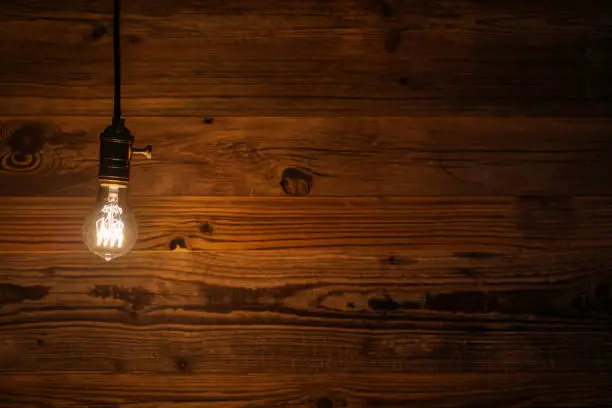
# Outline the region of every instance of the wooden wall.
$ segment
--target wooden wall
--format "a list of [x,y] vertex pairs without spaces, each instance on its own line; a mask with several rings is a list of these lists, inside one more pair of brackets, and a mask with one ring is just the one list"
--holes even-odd
[[0,407],[302,407],[307,408],[612,406],[612,294],[612,17],[607,0],[283,0],[133,0],[124,2],[124,106],[129,126],[140,144],[154,144],[154,161],[135,163],[132,186],[135,210],[140,223],[140,240],[132,253],[109,264],[86,251],[79,228],[96,192],[97,136],[108,124],[112,105],[111,0],[1,0],[0,11]]

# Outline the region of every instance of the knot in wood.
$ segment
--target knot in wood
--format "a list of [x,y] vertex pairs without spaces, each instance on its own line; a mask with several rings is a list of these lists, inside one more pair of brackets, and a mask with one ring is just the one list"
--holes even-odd
[[289,168],[284,170],[282,175],[281,186],[286,194],[296,196],[304,196],[309,194],[312,186],[312,176],[296,168]]
[[25,124],[14,129],[8,138],[7,143],[13,153],[19,153],[23,155],[32,155],[41,151],[46,142],[48,130],[47,127],[41,124]]
[[32,172],[39,168],[42,162],[42,158],[40,153],[30,154],[18,152],[12,152],[3,155],[0,159],[0,169],[9,172]]
[[169,244],[169,249],[173,251],[176,250],[187,249],[187,245],[185,239],[182,237],[179,237],[172,239]]
[[94,26],[90,35],[90,38],[94,41],[98,41],[102,39],[107,33],[107,26],[104,24],[99,24],[95,26]]
[[182,357],[175,360],[175,364],[178,370],[182,372],[185,372],[188,366],[188,361]]
[[42,161],[41,151],[46,143],[47,137],[50,131],[49,127],[39,123],[27,123],[14,126],[8,126],[3,137],[3,144],[5,147],[5,152],[0,159],[0,169],[11,172],[32,171],[38,168]]
[[199,229],[201,234],[212,234],[214,230],[214,227],[212,223],[210,222],[202,222]]

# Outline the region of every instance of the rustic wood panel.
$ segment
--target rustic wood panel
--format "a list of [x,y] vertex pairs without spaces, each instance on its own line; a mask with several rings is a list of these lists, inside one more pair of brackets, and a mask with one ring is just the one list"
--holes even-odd
[[80,225],[94,198],[98,134],[107,126],[112,102],[110,2],[103,0],[6,0],[0,2],[0,292],[0,406],[368,408],[610,406],[612,382],[612,252],[611,176],[612,20],[607,0],[546,2],[454,0],[291,0],[283,1],[135,0],[124,3],[125,112],[139,144],[154,144],[154,161],[135,163],[132,184],[141,232],[135,251],[109,264],[87,252],[80,238]]
[[[0,393],[5,404],[44,403],[62,406],[111,403],[158,406],[169,403],[219,406],[224,401],[231,406],[292,406],[318,406],[330,401],[341,406],[369,407],[390,406],[516,406],[519,400],[522,406],[605,403],[608,394],[590,389],[609,385],[611,335],[609,331],[610,297],[610,256],[603,251],[581,251],[554,253],[531,252],[502,256],[484,252],[431,253],[424,257],[418,249],[386,255],[339,251],[289,253],[285,251],[175,252],[155,254],[133,253],[112,263],[93,261],[88,254],[0,254],[0,370],[4,371]],[[576,386],[562,400],[545,393],[564,377],[562,371],[582,379]],[[300,394],[277,397],[286,380]],[[255,385],[269,377],[276,392]],[[52,376],[65,379],[60,386],[53,386]],[[359,386],[353,379],[361,375],[369,379]],[[387,388],[387,378],[403,379]],[[230,378],[252,381],[233,385]],[[508,400],[519,388],[524,395]],[[181,388],[171,386],[179,377]],[[282,371],[283,379],[274,379]]]
[[587,373],[565,374],[490,374],[485,376],[465,374],[380,374],[331,373],[314,376],[306,375],[273,374],[252,376],[244,375],[171,375],[147,376],[146,382],[138,375],[121,374],[114,376],[78,373],[60,375],[49,373],[3,376],[0,386],[8,401],[23,403],[56,403],[61,406],[82,406],[88,404],[106,404],[112,406],[173,407],[177,405],[189,407],[314,407],[318,408],[336,406],[354,408],[418,406],[423,407],[529,407],[606,406],[612,403],[611,395],[606,392],[612,379],[609,375],[591,375]]
[[[139,143],[154,145],[153,161],[140,161],[134,164],[132,190],[136,195],[272,195],[353,196],[392,195],[396,196],[499,195],[595,195],[612,193],[612,164],[608,159],[612,154],[612,122],[604,119],[577,120],[544,118],[245,118],[195,118],[137,118],[127,122]],[[64,195],[75,196],[95,195],[100,134],[109,124],[109,118],[56,118],[6,119],[0,122],[0,184],[7,187],[0,190],[2,196]]]
[[521,332],[508,331],[432,330],[371,330],[272,326],[162,325],[139,327],[79,321],[7,326],[0,327],[0,342],[3,353],[0,359],[0,374],[48,372],[56,372],[60,375],[74,371],[109,374],[136,373],[142,375],[171,374],[247,374],[254,375],[278,373],[319,375],[330,372],[348,372],[366,374],[433,373],[491,373],[572,372],[609,373],[611,369],[612,335],[603,328],[598,331],[586,328],[580,331],[571,326],[541,327]]
[[556,323],[573,324],[599,323],[612,312],[610,301],[610,257],[601,251],[531,252],[507,255],[477,252],[435,253],[423,254],[420,250],[373,253],[316,250],[294,253],[275,251],[190,252],[183,249],[165,253],[132,253],[109,264],[88,254],[2,254],[0,272],[0,323],[7,325],[22,322],[86,320],[146,324],[192,323],[197,320],[203,323],[230,324],[261,322],[312,325],[326,327],[390,324],[389,328],[408,327],[461,329],[461,322],[470,322],[470,327],[505,328],[504,324]]
[[[272,115],[428,115],[467,114],[608,115],[611,111],[610,15],[606,0],[591,1],[588,8],[575,1],[557,1],[553,7],[541,2],[450,0],[422,1],[327,1],[323,0],[282,2],[257,1],[223,2],[140,0],[125,5],[125,106],[127,115],[235,116]],[[112,75],[108,1],[30,1],[4,1],[1,6],[0,43],[3,59],[0,69],[0,111],[9,115],[104,115],[110,113]]]
[[10,372],[69,371],[226,373],[318,373],[336,371],[371,373],[376,372],[453,372],[610,371],[612,335],[609,331],[610,304],[610,255],[595,250],[560,253],[528,253],[504,256],[482,253],[431,254],[417,258],[418,251],[397,253],[389,256],[356,252],[319,251],[289,254],[284,251],[177,252],[161,254],[131,254],[112,263],[94,261],[86,254],[0,254],[0,369]]
[[[581,248],[608,248],[612,228],[610,213],[611,206],[609,198],[544,198],[533,197],[505,198],[372,198],[368,199],[280,198],[201,198],[195,197],[153,198],[139,197],[134,204],[134,211],[139,221],[140,238],[134,250],[155,250],[166,251],[177,246],[195,250],[282,249],[351,248],[369,250],[417,249],[423,253],[434,250],[512,253],[535,249],[562,250]],[[93,199],[49,198],[4,198],[0,200],[0,252],[53,252],[86,250],[80,235],[82,221],[93,204]]]
[[73,322],[24,326],[17,331],[2,329],[3,348],[5,352],[0,361],[0,370],[6,374],[15,372],[30,373],[55,371],[59,374],[76,371],[116,373],[169,374],[185,372],[191,374],[231,374],[248,373],[252,375],[282,372],[294,374],[320,374],[328,372],[381,373],[430,373],[453,372],[487,373],[500,372],[610,372],[610,334],[603,331],[585,330],[578,333],[575,328],[559,326],[556,331],[504,332],[488,332],[480,335],[473,331],[386,330],[381,332],[278,327],[261,325],[256,328],[230,328],[214,326],[158,326],[144,329],[118,328],[112,325]]

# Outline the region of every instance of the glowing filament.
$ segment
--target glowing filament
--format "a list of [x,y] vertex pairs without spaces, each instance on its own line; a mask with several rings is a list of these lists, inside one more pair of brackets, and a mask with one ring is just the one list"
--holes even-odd
[[125,226],[122,218],[123,210],[118,204],[118,189],[111,189],[108,198],[107,202],[101,210],[98,220],[96,221],[97,241],[97,246],[107,248],[121,248],[124,240],[124,232]]

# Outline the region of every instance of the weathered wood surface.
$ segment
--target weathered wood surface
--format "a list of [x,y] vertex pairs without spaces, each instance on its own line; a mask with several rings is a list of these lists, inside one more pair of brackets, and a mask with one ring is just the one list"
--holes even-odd
[[583,250],[559,252],[535,252],[507,255],[477,252],[439,252],[418,256],[419,250],[395,252],[363,253],[359,251],[259,251],[193,252],[178,249],[167,253],[132,253],[112,263],[107,263],[88,254],[2,254],[0,272],[2,282],[0,323],[55,321],[89,318],[136,324],[162,324],[195,322],[225,324],[237,323],[243,319],[264,322],[269,318],[292,324],[303,322],[325,327],[337,325],[355,328],[366,323],[372,327],[440,328],[444,326],[461,329],[461,322],[471,321],[473,326],[504,328],[510,322],[525,324],[536,323],[574,324],[599,323],[612,312],[610,302],[610,256],[595,250]]
[[[279,373],[253,376],[243,375],[198,375],[148,376],[146,381],[139,375],[120,374],[114,376],[78,373],[59,375],[50,372],[36,375],[1,376],[0,390],[8,390],[7,400],[41,407],[40,403],[56,403],[60,406],[82,406],[93,403],[102,404],[96,406],[163,407],[221,407],[225,408],[268,407],[332,407],[363,408],[386,407],[393,408],[417,406],[422,407],[562,407],[602,407],[612,404],[611,395],[605,391],[612,379],[610,375],[593,376],[587,373],[557,374],[491,374],[485,375],[453,374],[404,374],[388,375],[345,373],[334,373],[315,375],[294,375]],[[234,390],[230,395],[219,392],[220,387]],[[24,390],[18,393],[12,391],[16,389]]]
[[[535,195],[587,195],[612,194],[612,162],[612,121],[604,119],[577,120],[545,118],[229,118],[213,119],[181,118],[136,118],[127,122],[140,144],[153,144],[153,161],[139,161],[133,165],[131,188],[135,195],[208,195],[231,196],[261,195],[364,196]],[[7,118],[0,123],[0,196],[95,196],[99,136],[109,124],[109,118],[56,118],[22,119]]]
[[[209,116],[214,115],[247,116],[270,115],[309,116],[332,115],[402,115],[509,114],[590,116],[610,114],[611,66],[609,33],[612,25],[607,0],[590,1],[587,8],[582,2],[563,0],[552,4],[534,1],[414,0],[376,1],[266,1],[206,2],[198,0],[137,0],[125,5],[124,43],[125,105],[127,115]],[[0,67],[0,113],[11,115],[105,115],[111,113],[112,75],[110,27],[110,2],[15,0],[0,4],[0,48],[3,58]]]
[[508,331],[431,330],[424,327],[414,330],[390,329],[372,330],[262,324],[256,325],[226,325],[176,324],[139,327],[92,321],[64,321],[58,322],[24,324],[0,327],[0,346],[4,354],[0,358],[0,375],[15,373],[27,374],[53,372],[63,375],[70,372],[119,374],[160,375],[186,374],[197,375],[249,374],[254,375],[279,373],[320,375],[331,372],[348,372],[365,374],[438,373],[519,373],[609,373],[612,367],[610,359],[612,335],[601,326],[599,331],[582,327],[560,325],[551,327],[534,325],[524,332]]
[[0,343],[3,349],[0,371],[100,371],[177,372],[176,362],[186,361],[193,373],[273,372],[287,371],[296,373],[338,371],[383,372],[445,372],[610,371],[612,362],[603,357],[612,353],[609,320],[612,313],[610,255],[599,251],[548,253],[535,252],[505,256],[482,253],[439,253],[418,257],[419,250],[392,254],[331,251],[289,253],[282,251],[193,252],[180,250],[157,254],[132,253],[110,264],[86,254],[0,254],[0,282],[0,299]]
[[[407,406],[578,406],[607,405],[609,397],[612,335],[609,330],[610,304],[610,256],[607,252],[583,250],[557,253],[531,252],[505,256],[484,253],[444,252],[418,257],[419,249],[392,254],[339,251],[263,251],[132,253],[112,263],[94,260],[87,254],[0,254],[0,282],[0,301],[0,392],[4,406],[119,404],[123,406],[208,406],[249,407],[298,406],[303,407],[340,406],[361,408]],[[570,377],[581,379],[565,386]]]
[[112,102],[111,3],[105,0],[0,0],[0,329],[0,407],[237,407],[363,408],[436,407],[612,407],[612,293],[612,194],[611,179],[612,21],[608,1],[403,0],[271,1],[136,0],[124,2],[124,103],[128,124],[140,144],[154,144],[154,160],[133,165],[134,208],[142,230],[135,251],[109,264],[87,252],[80,236],[81,223],[94,197],[98,134],[108,125]]
[[[139,222],[139,241],[135,247],[136,251],[165,251],[178,246],[198,251],[286,249],[290,250],[354,248],[365,251],[374,250],[412,249],[425,253],[436,250],[499,253],[514,253],[531,250],[607,249],[612,231],[610,198],[540,198],[536,197],[428,198],[275,198],[258,198],[186,197],[160,198],[138,197],[134,202],[134,212]],[[83,219],[93,205],[93,199],[61,198],[0,198],[0,252],[49,252],[86,251],[80,232]]]

